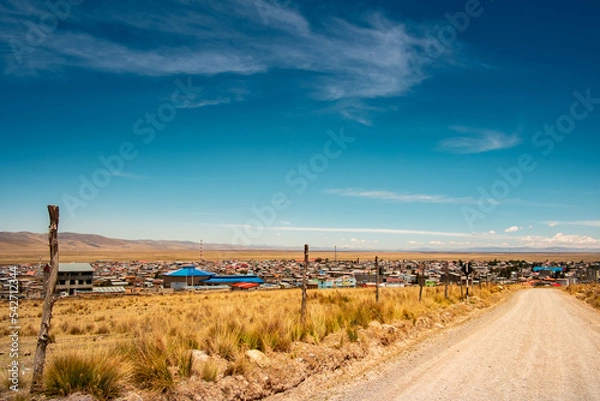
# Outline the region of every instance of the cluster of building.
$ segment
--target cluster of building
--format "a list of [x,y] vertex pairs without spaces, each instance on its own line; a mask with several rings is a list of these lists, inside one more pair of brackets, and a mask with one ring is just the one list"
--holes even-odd
[[[300,287],[306,272],[307,287],[316,289],[349,288],[378,285],[391,287],[417,285],[436,286],[448,282],[454,284],[466,283],[467,277],[464,272],[470,271],[469,278],[470,282],[520,283],[526,285],[567,285],[580,282],[600,282],[600,263],[569,262],[561,264],[548,262],[540,263],[521,261],[492,261],[464,263],[460,261],[434,261],[422,262],[406,260],[380,260],[376,266],[373,260],[335,261],[316,259],[311,261],[306,269],[303,262],[298,260],[239,261],[163,262],[135,261],[129,262],[97,261],[93,263],[60,263],[56,293],[63,296],[94,294],[167,293],[178,291],[220,291],[289,288]],[[44,293],[44,284],[49,274],[49,266],[40,264],[32,265],[22,264],[16,266],[18,272],[19,292],[21,297],[40,298]],[[10,277],[9,266],[2,266],[0,270],[0,297],[7,297]]]

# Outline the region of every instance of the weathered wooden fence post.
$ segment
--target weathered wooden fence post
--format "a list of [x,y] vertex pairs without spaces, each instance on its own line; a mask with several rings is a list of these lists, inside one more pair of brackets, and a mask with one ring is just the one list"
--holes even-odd
[[459,272],[461,297],[461,301],[462,300],[464,296],[463,289],[462,279],[463,269],[463,263],[460,259],[459,262]]
[[470,266],[468,261],[465,266],[466,284],[466,300],[468,304],[469,298],[469,278]]
[[445,263],[444,261],[445,279],[445,283],[444,296],[447,301],[449,298],[448,290],[449,282],[449,263],[446,261]]
[[473,266],[474,262],[470,262],[469,265],[471,277],[471,285],[472,295],[474,296],[475,293],[474,288],[474,283],[475,273],[472,266]]
[[420,302],[422,298],[423,286],[425,285],[424,268],[424,264],[422,263],[420,263],[420,271],[418,276],[419,288],[420,286],[419,293],[419,302]]
[[304,246],[304,267],[302,277],[302,291],[301,314],[301,324],[304,329],[306,322],[306,303],[307,281],[308,259],[308,252],[309,248],[306,243]]
[[49,335],[49,331],[54,301],[54,294],[57,282],[59,263],[59,247],[58,236],[59,210],[58,206],[52,205],[48,205],[48,210],[50,219],[49,232],[50,266],[50,273],[46,287],[45,296],[43,307],[41,324],[38,338],[36,352],[34,357],[32,383],[30,389],[31,394],[39,393],[42,389],[42,380],[47,346],[50,340]]
[[375,260],[376,278],[376,301],[378,304],[379,300],[379,293],[380,275],[378,263],[378,258],[376,255]]

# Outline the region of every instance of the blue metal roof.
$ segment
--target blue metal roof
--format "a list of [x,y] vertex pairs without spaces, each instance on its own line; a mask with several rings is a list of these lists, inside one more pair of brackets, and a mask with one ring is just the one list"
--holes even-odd
[[203,284],[224,284],[245,283],[257,283],[259,284],[264,283],[264,280],[255,275],[231,275],[229,276],[215,276],[203,282]]
[[186,277],[207,276],[214,276],[214,273],[208,272],[198,269],[197,269],[193,266],[184,266],[184,267],[178,270],[163,274],[166,275],[176,277]]
[[543,271],[543,270],[556,272],[561,272],[565,269],[562,267],[555,267],[541,266],[537,266],[533,268],[533,269],[534,272]]

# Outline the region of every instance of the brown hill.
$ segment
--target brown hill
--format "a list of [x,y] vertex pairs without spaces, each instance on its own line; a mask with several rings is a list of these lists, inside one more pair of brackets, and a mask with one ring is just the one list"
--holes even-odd
[[[110,238],[94,234],[66,233],[59,233],[60,247],[61,251],[75,251],[79,252],[90,251],[172,251],[199,250],[199,244],[189,241],[166,241],[144,240],[127,240]],[[0,232],[0,251],[47,251],[48,247],[48,238],[47,234],[40,234],[28,232]],[[210,248],[209,244],[206,248]]]

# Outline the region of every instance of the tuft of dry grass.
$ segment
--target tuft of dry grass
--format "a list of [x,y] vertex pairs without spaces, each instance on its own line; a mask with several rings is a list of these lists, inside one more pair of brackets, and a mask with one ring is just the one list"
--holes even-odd
[[156,334],[152,335],[138,333],[135,340],[127,344],[121,345],[120,352],[131,364],[131,379],[139,388],[162,392],[166,392],[172,388],[174,384],[174,378],[169,367],[169,362],[171,355],[165,340],[162,336]]
[[219,371],[218,366],[213,360],[207,360],[203,365],[203,367],[200,376],[202,379],[208,382],[212,382],[217,380]]
[[223,373],[226,376],[242,375],[250,369],[250,365],[248,360],[244,354],[240,353],[239,352],[233,361],[229,362]]
[[18,382],[12,378],[8,369],[3,369],[0,375],[1,386],[3,390],[15,395],[24,394],[28,392],[31,381],[31,373],[26,374],[20,370],[18,378]]
[[76,392],[81,392],[90,394],[102,401],[117,397],[121,391],[122,380],[127,376],[121,364],[115,356],[102,353],[87,353],[76,351],[53,356],[44,374],[45,391],[50,395],[67,396]]
[[190,349],[181,348],[177,351],[176,355],[176,359],[179,376],[187,378],[191,376],[193,372],[193,355]]

